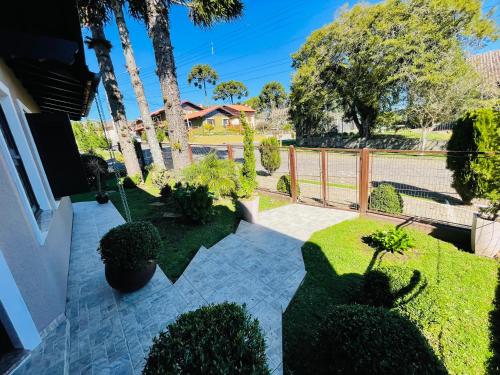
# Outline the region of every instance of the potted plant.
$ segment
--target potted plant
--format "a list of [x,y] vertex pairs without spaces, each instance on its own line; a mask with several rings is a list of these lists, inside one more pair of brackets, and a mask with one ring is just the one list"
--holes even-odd
[[259,209],[259,196],[254,193],[257,186],[254,147],[254,132],[248,123],[245,114],[242,112],[240,116],[240,123],[242,124],[244,131],[244,137],[243,141],[244,145],[244,160],[242,168],[240,172],[239,186],[237,192],[237,203],[238,209],[243,219],[248,222],[253,223],[257,221]]
[[98,156],[93,154],[83,154],[82,158],[87,176],[87,178],[89,185],[95,185],[97,188],[96,201],[100,204],[105,204],[109,201],[109,197],[107,193],[102,191],[102,186],[101,181],[102,177],[107,175],[108,170],[108,166],[105,160]]
[[105,265],[105,273],[106,279],[111,287],[121,292],[131,292],[139,289],[146,285],[155,273],[157,256],[161,247],[161,239],[157,229],[151,223],[145,222],[133,222],[118,226],[110,230],[101,240],[98,250]]

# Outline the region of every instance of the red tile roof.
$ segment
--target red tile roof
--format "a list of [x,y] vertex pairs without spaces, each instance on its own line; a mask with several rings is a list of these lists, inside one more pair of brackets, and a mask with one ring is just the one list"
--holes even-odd
[[237,112],[238,114],[243,111],[244,112],[255,112],[255,110],[249,106],[237,104],[233,104],[231,105],[224,105],[224,107],[228,109],[232,112]]
[[190,120],[198,118],[202,118],[211,113],[215,111],[219,111],[231,116],[233,114],[228,110],[223,107],[224,106],[214,105],[216,106],[211,106],[204,109],[200,111],[187,114],[186,117],[187,120]]

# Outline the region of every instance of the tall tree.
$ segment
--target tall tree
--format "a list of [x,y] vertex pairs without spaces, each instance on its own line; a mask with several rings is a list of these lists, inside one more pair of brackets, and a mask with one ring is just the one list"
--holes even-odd
[[272,81],[264,85],[259,96],[259,101],[262,108],[264,110],[270,111],[275,108],[280,108],[285,105],[287,99],[287,95],[284,86],[280,82]]
[[240,99],[244,97],[248,96],[248,90],[244,84],[238,81],[231,80],[229,81],[220,83],[215,87],[213,95],[213,100],[222,100],[224,101],[229,99],[232,104],[234,104],[234,98]]
[[243,4],[241,0],[220,0],[216,1],[206,0],[128,0],[131,9],[134,14],[142,18],[145,22],[154,48],[157,71],[165,107],[165,111],[169,134],[174,168],[181,168],[189,164],[187,128],[184,119],[181,103],[170,31],[170,5],[178,5],[188,8],[190,18],[196,26],[209,27],[217,22],[232,20],[240,16],[243,10]]
[[122,4],[122,0],[108,0],[108,3],[114,14],[119,33],[121,43],[126,62],[126,67],[129,74],[140,112],[151,153],[153,162],[159,169],[166,169],[162,151],[157,138],[154,123],[151,118],[149,105],[146,99],[143,83],[140,77],[131,43],[128,29],[123,12]]
[[219,77],[217,73],[210,65],[206,64],[198,64],[193,67],[188,75],[188,84],[193,83],[195,87],[203,89],[205,97],[205,104],[208,104],[207,84],[211,85],[215,85]]
[[89,48],[94,49],[99,66],[103,84],[106,91],[111,112],[112,117],[116,127],[127,173],[130,176],[141,175],[142,178],[141,170],[132,140],[130,136],[122,94],[117,83],[113,65],[110,55],[111,43],[106,39],[104,31],[104,23],[109,20],[107,11],[104,2],[97,0],[79,0],[78,5],[79,6],[80,18],[84,25],[90,29],[92,37],[86,39]]

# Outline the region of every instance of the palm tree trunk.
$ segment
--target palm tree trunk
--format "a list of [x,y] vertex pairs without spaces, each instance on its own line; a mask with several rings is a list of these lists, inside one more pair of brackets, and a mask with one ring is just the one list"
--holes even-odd
[[180,97],[169,27],[169,10],[165,5],[163,0],[146,0],[146,5],[148,14],[147,25],[149,34],[153,44],[158,75],[163,98],[165,105],[165,111],[171,148],[174,169],[179,169],[189,165],[188,146],[188,134],[181,105]]
[[129,134],[127,121],[123,101],[123,97],[117,83],[113,65],[110,55],[108,43],[105,37],[103,25],[99,24],[90,26],[92,35],[93,45],[99,65],[104,87],[106,91],[111,111],[112,117],[117,129],[119,140],[125,163],[128,176],[133,176],[139,174],[142,176],[140,167],[131,138]]
[[135,59],[131,43],[128,29],[125,20],[122,7],[118,0],[111,0],[111,6],[114,13],[117,26],[119,31],[120,39],[126,62],[126,66],[128,71],[137,101],[145,130],[153,161],[154,164],[160,168],[166,169],[161,148],[157,139],[155,127],[150,115],[150,109],[146,99],[143,83],[140,78]]

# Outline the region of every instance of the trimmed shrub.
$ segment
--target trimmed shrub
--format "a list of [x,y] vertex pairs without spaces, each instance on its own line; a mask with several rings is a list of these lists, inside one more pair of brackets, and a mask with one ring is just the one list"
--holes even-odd
[[[277,185],[277,190],[280,192],[287,194],[291,196],[291,178],[289,174],[285,175],[282,175],[279,179]],[[297,186],[297,195],[300,195],[300,187],[298,183]]]
[[315,374],[382,374],[386,375],[397,374],[447,374],[446,369],[441,363],[424,337],[416,326],[406,318],[394,312],[381,308],[364,305],[336,305],[332,310],[321,326],[312,344],[312,360]]
[[199,223],[204,224],[209,221],[214,214],[213,204],[214,198],[213,194],[209,191],[208,187],[203,185],[195,186],[188,184],[177,184],[173,193],[173,197],[176,204],[177,208],[182,215],[191,222],[199,224]]
[[274,137],[270,137],[263,140],[260,145],[259,149],[261,156],[261,164],[271,176],[280,166],[281,164],[281,159],[279,147],[279,143],[278,139]]
[[402,252],[406,251],[414,246],[413,240],[409,234],[403,229],[399,228],[393,228],[389,230],[378,230],[371,235],[370,239],[372,243],[377,249],[394,253],[395,252]]
[[143,373],[145,375],[168,374],[246,374],[250,375],[271,374],[266,362],[265,342],[257,320],[251,318],[244,308],[234,303],[226,303],[218,305],[211,305],[202,307],[197,310],[183,314],[179,317],[154,339]]
[[164,202],[168,201],[171,198],[173,194],[173,188],[168,184],[166,184],[160,191],[160,200]]
[[395,187],[389,184],[382,183],[373,190],[370,196],[369,201],[369,209],[372,210],[386,213],[397,214],[401,214],[403,211],[404,204],[400,193],[396,189]]
[[88,153],[80,155],[82,162],[86,179],[89,187],[93,187],[98,188],[97,183],[97,173],[99,173],[101,181],[104,181],[108,174],[108,165],[106,161],[101,157],[97,155]]
[[142,181],[140,174],[137,174],[133,176],[125,176],[122,180],[122,184],[125,189],[132,189],[137,187]]
[[136,271],[141,270],[151,261],[156,261],[159,252],[162,245],[159,233],[155,226],[148,222],[141,222],[135,222],[127,223],[116,227],[107,232],[101,240],[98,250],[101,256],[103,263],[124,270]]
[[215,152],[211,152],[200,161],[185,168],[182,173],[186,181],[193,185],[207,186],[212,193],[218,198],[222,196],[230,196],[236,191],[238,182],[238,169],[236,163],[230,160],[222,160],[218,158]]
[[163,168],[159,168],[155,165],[152,165],[149,169],[148,174],[146,179],[146,183],[151,185],[155,187],[160,190],[167,184],[173,185],[178,178],[178,173],[174,170],[167,170]]
[[244,161],[241,170],[240,184],[241,188],[238,195],[243,198],[248,198],[253,195],[255,188],[257,188],[256,171],[256,163],[254,149],[254,131],[251,127],[244,112],[241,112],[240,117],[240,122],[242,125],[244,131],[243,144]]

